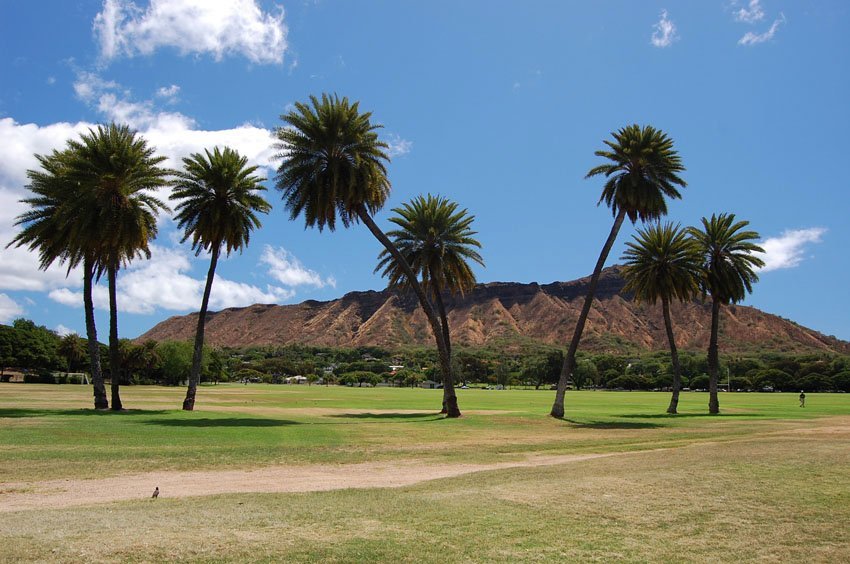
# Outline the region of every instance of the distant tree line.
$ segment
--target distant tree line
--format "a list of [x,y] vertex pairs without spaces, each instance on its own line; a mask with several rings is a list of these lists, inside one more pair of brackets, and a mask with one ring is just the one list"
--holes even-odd
[[[294,376],[301,376],[306,383],[336,384],[361,387],[382,384],[394,386],[418,386],[427,380],[440,381],[438,356],[433,348],[417,347],[394,349],[370,346],[352,348],[290,345],[243,348],[205,347],[200,373],[200,382],[254,381],[279,384]],[[766,352],[721,358],[719,386],[734,391],[765,391],[850,392],[850,356],[811,353],[793,354]],[[61,373],[86,372],[89,365],[87,341],[75,334],[61,337],[51,330],[25,319],[18,319],[10,326],[0,325],[0,372],[7,381],[9,368],[27,371],[30,382],[66,382]],[[549,388],[558,382],[565,352],[555,347],[529,344],[514,352],[499,348],[459,348],[453,355],[453,372],[461,385]],[[673,387],[673,368],[669,351],[615,354],[587,353],[578,355],[570,384],[575,389],[669,390]],[[121,384],[183,385],[190,378],[195,347],[189,342],[149,342],[137,344],[123,338],[120,342]],[[683,350],[679,355],[682,386],[694,390],[708,389],[708,361],[705,354]],[[108,368],[104,374],[111,379]]]

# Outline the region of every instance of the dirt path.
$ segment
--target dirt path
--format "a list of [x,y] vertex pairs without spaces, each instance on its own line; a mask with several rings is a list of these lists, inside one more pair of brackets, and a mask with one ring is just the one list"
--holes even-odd
[[[647,451],[633,451],[563,455],[529,455],[526,459],[485,464],[436,464],[413,460],[329,465],[275,466],[252,469],[195,471],[166,471],[132,474],[92,480],[65,479],[33,482],[0,483],[0,513],[32,509],[64,508],[100,504],[118,501],[148,499],[157,486],[162,498],[181,498],[231,493],[277,493],[322,491],[353,488],[375,488],[400,487],[437,479],[459,476],[477,472],[513,468],[555,465],[606,457],[636,455]],[[842,436],[850,439],[850,416],[838,416],[812,421],[795,421],[792,427],[764,432],[725,442],[749,442],[764,437],[784,436],[791,438],[805,434],[811,439],[821,435],[831,438]],[[697,446],[690,444],[679,447],[664,447],[651,450],[664,450]],[[699,441],[703,446],[714,442]]]
[[425,481],[462,475],[476,472],[509,468],[553,465],[629,453],[606,453],[550,456],[532,456],[524,460],[486,464],[422,464],[415,461],[329,465],[277,466],[246,470],[172,472],[154,472],[88,480],[75,480],[67,479],[36,482],[4,483],[0,492],[0,513],[32,509],[47,509],[99,504],[134,499],[141,500],[149,498],[157,486],[162,498],[180,498],[230,493],[272,493],[320,491],[353,488],[401,487]]

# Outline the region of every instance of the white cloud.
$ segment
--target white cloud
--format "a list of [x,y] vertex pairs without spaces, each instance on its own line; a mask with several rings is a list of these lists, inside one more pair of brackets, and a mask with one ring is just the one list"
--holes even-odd
[[[4,248],[20,230],[14,224],[16,218],[27,209],[19,200],[28,197],[26,170],[39,167],[33,154],[45,154],[65,146],[66,141],[97,126],[93,123],[57,123],[48,125],[20,124],[11,118],[0,118],[0,137],[3,141],[3,149],[0,153],[0,265],[0,290],[48,291],[63,288],[78,288],[81,283],[81,273],[73,270],[66,280],[66,268],[56,265],[44,272],[38,270],[38,256],[24,248]],[[180,113],[158,111],[152,101],[136,102],[128,99],[129,94],[113,81],[104,80],[95,73],[80,72],[74,87],[78,96],[95,107],[109,120],[126,123],[138,130],[161,155],[166,156],[165,167],[181,168],[182,158],[215,146],[229,146],[248,158],[250,164],[262,167],[267,177],[271,175],[277,150],[273,146],[277,139],[271,130],[248,124],[220,130],[200,130],[194,120]],[[256,295],[266,301],[271,296],[284,296],[285,293],[264,292]],[[160,228],[165,229],[170,216],[163,214],[160,219]],[[251,293],[239,289],[240,296]],[[167,199],[167,193],[160,193],[161,199]]]
[[78,335],[78,332],[65,326],[59,323],[54,330],[60,337],[64,337],[73,334]]
[[[35,153],[44,154],[63,146],[66,140],[87,130],[92,124],[80,122],[74,124],[63,122],[42,126],[34,124],[19,124],[9,117],[2,117],[0,121],[0,138],[3,144],[3,149],[0,153],[0,186],[10,189],[14,188],[18,190],[27,182],[26,171],[37,167],[38,163],[34,156]],[[0,209],[0,214],[5,210]]]
[[18,317],[24,313],[24,309],[16,302],[6,294],[0,293],[0,322],[6,323]]
[[[158,110],[152,100],[135,101],[130,98],[129,92],[122,90],[121,86],[113,81],[104,80],[94,73],[83,72],[78,74],[74,87],[81,99],[91,104],[110,121],[126,124],[140,132],[159,153],[167,157],[166,166],[177,168],[182,167],[182,158],[215,146],[229,146],[248,158],[250,164],[270,169],[277,153],[273,146],[277,140],[271,130],[244,123],[234,128],[221,130],[198,130],[195,120],[181,113]],[[176,84],[157,90],[157,97],[176,95],[180,89]]]
[[760,4],[760,0],[750,0],[746,7],[742,7],[734,12],[735,21],[749,23],[751,24],[762,20],[765,16],[765,12]]
[[811,228],[785,231],[781,236],[767,239],[759,245],[766,251],[762,258],[766,264],[761,271],[766,271],[797,267],[804,258],[806,244],[822,242],[822,237],[826,232],[826,228]]
[[[14,226],[15,218],[26,210],[26,205],[18,201],[27,196],[26,192],[6,188],[0,179],[0,265],[0,290],[18,290],[43,291],[80,282],[82,276],[80,270],[73,270],[66,279],[67,267],[56,264],[45,271],[39,270],[39,261],[37,253],[30,252],[26,247],[6,249],[6,245],[11,242],[19,231],[18,227]],[[4,156],[0,155],[0,164]],[[0,123],[0,131],[2,131],[2,123]]]
[[395,134],[389,134],[384,140],[388,145],[387,152],[390,157],[395,157],[405,155],[411,151],[413,143],[410,141],[406,140]]
[[174,84],[167,87],[160,87],[156,92],[156,97],[164,99],[167,103],[172,104],[176,103],[178,100],[178,96],[181,89],[178,85]]
[[[150,260],[137,261],[121,271],[117,279],[117,299],[119,311],[128,313],[149,314],[161,309],[173,311],[198,311],[201,302],[205,280],[194,278],[185,273],[192,267],[190,255],[181,249],[168,249],[151,245],[152,256]],[[231,307],[242,307],[258,303],[278,303],[293,298],[296,292],[285,288],[269,285],[264,289],[252,285],[225,279],[216,274],[210,299],[210,308],[214,310]],[[82,293],[68,288],[60,288],[49,292],[49,298],[59,303],[72,307],[82,307]],[[93,288],[93,298],[96,308],[108,310],[108,287],[102,282]]]
[[230,54],[240,54],[255,63],[282,63],[287,46],[287,27],[284,22],[284,9],[279,6],[276,13],[265,13],[254,0],[232,0],[222,1],[200,0],[152,0],[145,10],[129,0],[104,0],[103,9],[95,18],[93,25],[95,35],[100,44],[101,56],[106,61],[121,56],[150,55],[163,46],[176,48],[181,54],[200,53],[212,54],[217,61]]
[[675,41],[679,39],[675,24],[669,19],[667,10],[662,10],[659,21],[653,25],[654,31],[651,37],[651,44],[660,48],[669,47]]
[[108,81],[102,78],[96,73],[89,71],[78,71],[76,79],[73,85],[74,91],[78,98],[88,103],[94,102],[102,93],[120,89],[120,85],[114,81]]
[[766,32],[759,34],[752,32],[748,32],[738,40],[738,45],[754,45],[766,42],[773,39],[781,24],[786,22],[784,15],[780,13],[780,18],[775,20],[771,26]]
[[307,268],[291,253],[282,247],[275,248],[267,244],[260,259],[261,263],[269,267],[268,274],[282,284],[286,286],[293,286],[306,285],[320,288],[326,286],[336,287],[336,280],[330,277],[323,280],[320,274]]

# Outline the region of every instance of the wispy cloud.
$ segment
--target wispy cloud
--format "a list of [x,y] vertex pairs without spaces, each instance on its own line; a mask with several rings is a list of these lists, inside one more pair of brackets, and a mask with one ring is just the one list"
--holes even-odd
[[178,97],[180,90],[180,86],[173,84],[167,87],[160,87],[156,92],[156,98],[164,99],[167,103],[172,104],[176,103],[178,101]]
[[401,156],[410,152],[413,146],[413,142],[406,140],[395,134],[389,134],[385,139],[388,145],[387,153],[391,157]]
[[669,18],[667,10],[665,9],[661,11],[660,20],[653,25],[654,31],[651,37],[651,44],[660,48],[669,47],[675,41],[679,39],[676,27],[673,21]]
[[198,53],[211,53],[216,60],[221,60],[225,54],[240,54],[255,63],[282,63],[287,46],[287,27],[284,22],[284,10],[279,6],[274,13],[264,12],[255,0],[212,1],[208,0],[152,0],[145,10],[130,0],[104,0],[102,11],[97,15],[92,26],[100,46],[102,60],[107,61],[122,56],[149,55],[163,47],[173,47],[183,54]]
[[827,229],[819,227],[805,229],[787,230],[780,236],[768,238],[759,245],[766,251],[762,257],[766,265],[762,268],[764,272],[781,269],[797,267],[804,260],[807,244],[820,243]]
[[748,46],[760,44],[772,40],[780,26],[786,22],[784,14],[780,13],[780,17],[776,19],[767,31],[763,33],[748,32],[738,40],[738,44]]
[[294,286],[305,285],[320,288],[327,286],[336,287],[336,281],[331,276],[325,279],[318,273],[305,267],[294,255],[282,247],[274,247],[266,245],[260,259],[261,263],[268,266],[268,274],[284,286]]
[[760,3],[760,0],[750,0],[746,6],[740,8],[734,12],[735,21],[749,23],[751,24],[760,21],[765,18],[765,13]]

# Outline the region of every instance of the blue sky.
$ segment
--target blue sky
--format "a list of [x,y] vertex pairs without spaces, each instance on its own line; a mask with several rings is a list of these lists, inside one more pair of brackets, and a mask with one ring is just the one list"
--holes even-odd
[[[392,198],[376,220],[385,228],[392,209],[420,193],[447,195],[474,214],[487,267],[475,269],[480,281],[551,282],[589,275],[612,221],[610,210],[596,206],[602,182],[583,177],[599,161],[593,154],[612,131],[631,123],[654,125],[671,135],[687,169],[682,201],[670,202],[669,219],[689,226],[715,212],[733,212],[761,234],[767,265],[746,304],[850,341],[848,179],[841,171],[850,149],[846,131],[850,125],[850,3],[761,0],[536,2],[261,1],[162,0],[0,1],[0,242],[4,246],[15,235],[14,218],[25,210],[26,170],[37,166],[32,153],[47,153],[93,125],[114,120],[131,124],[176,167],[183,156],[220,144],[240,150],[271,179],[277,166],[272,133],[291,104],[323,91],[348,96],[372,113],[391,149]],[[382,289],[386,283],[372,272],[380,247],[363,226],[321,233],[289,219],[271,182],[267,183],[273,210],[245,250],[220,264],[210,308],[334,299],[352,290]],[[193,256],[168,215],[162,217],[151,261],[136,261],[118,276],[121,336],[136,337],[162,319],[198,310],[208,258]],[[41,273],[34,257],[21,248],[0,250],[0,323],[23,315],[60,332],[84,332],[80,273],[57,268]],[[607,264],[616,263],[635,227],[625,224]],[[106,289],[97,288],[99,332],[106,336]]]

